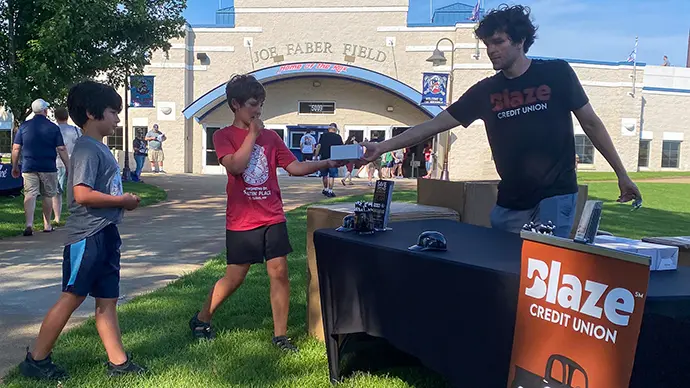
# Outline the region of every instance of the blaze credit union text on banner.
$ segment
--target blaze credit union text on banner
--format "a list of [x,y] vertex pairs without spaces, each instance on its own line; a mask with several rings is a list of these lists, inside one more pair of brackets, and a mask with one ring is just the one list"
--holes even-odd
[[440,73],[423,73],[423,89],[421,105],[447,105],[447,92],[449,75]]
[[517,313],[508,384],[509,388],[577,387],[586,388],[625,388],[629,386],[642,319],[649,278],[649,262],[643,258],[631,261],[607,256],[604,249],[601,254],[589,253],[526,239],[523,244]]

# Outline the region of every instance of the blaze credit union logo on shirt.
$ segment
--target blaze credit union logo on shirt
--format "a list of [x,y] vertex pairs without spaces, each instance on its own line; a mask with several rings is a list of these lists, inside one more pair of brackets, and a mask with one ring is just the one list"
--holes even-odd
[[520,90],[510,90],[506,88],[500,92],[490,94],[490,101],[493,112],[497,112],[497,119],[503,119],[516,117],[540,111],[548,110],[548,105],[551,98],[551,88],[547,85],[540,85],[538,86],[525,88]]
[[643,313],[649,277],[649,262],[643,259],[627,260],[560,247],[536,241],[524,240],[523,244],[517,314],[508,384],[509,388],[577,387],[586,388],[624,388],[629,386]]

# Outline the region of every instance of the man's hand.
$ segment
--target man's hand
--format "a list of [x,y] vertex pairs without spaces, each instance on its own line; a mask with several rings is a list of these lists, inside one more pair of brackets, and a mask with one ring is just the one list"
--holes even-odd
[[347,164],[349,162],[345,160],[330,160],[330,159],[326,161],[328,166],[328,168],[338,168],[343,166]]
[[250,123],[249,130],[255,137],[258,137],[264,129],[264,125],[263,121],[258,118],[254,118]]
[[381,148],[379,143],[371,142],[364,142],[359,144],[365,148],[364,156],[363,154],[362,160],[367,162],[371,162],[375,160],[380,157],[383,152],[381,152]]
[[130,193],[126,193],[122,195],[123,207],[127,210],[133,210],[137,208],[139,204],[141,199],[137,195]]
[[13,178],[18,179],[20,177],[21,173],[20,169],[17,167],[13,167],[11,173]]
[[617,202],[624,203],[636,199],[642,199],[641,193],[635,183],[631,180],[627,174],[618,178],[618,183],[620,191],[620,195]]

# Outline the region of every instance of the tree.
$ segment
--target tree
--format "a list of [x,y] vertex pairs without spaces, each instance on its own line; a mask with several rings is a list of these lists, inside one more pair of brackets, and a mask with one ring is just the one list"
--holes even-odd
[[181,15],[187,4],[185,0],[0,0],[0,87],[0,104],[10,108],[14,115],[15,125],[19,125],[30,113],[30,103],[38,97],[56,105],[63,104],[70,86],[77,82],[98,77],[106,77],[108,83],[117,88],[123,84],[126,74],[140,74],[148,63],[152,53],[161,50],[167,52],[170,48],[169,40],[184,36],[185,19]]

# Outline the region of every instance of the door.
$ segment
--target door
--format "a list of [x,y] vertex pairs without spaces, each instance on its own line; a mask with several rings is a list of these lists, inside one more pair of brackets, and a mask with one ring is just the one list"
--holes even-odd
[[220,174],[222,175],[227,174],[225,168],[219,163],[213,143],[213,134],[222,127],[218,126],[209,126],[204,127],[203,135],[202,166],[202,170],[203,174]]

